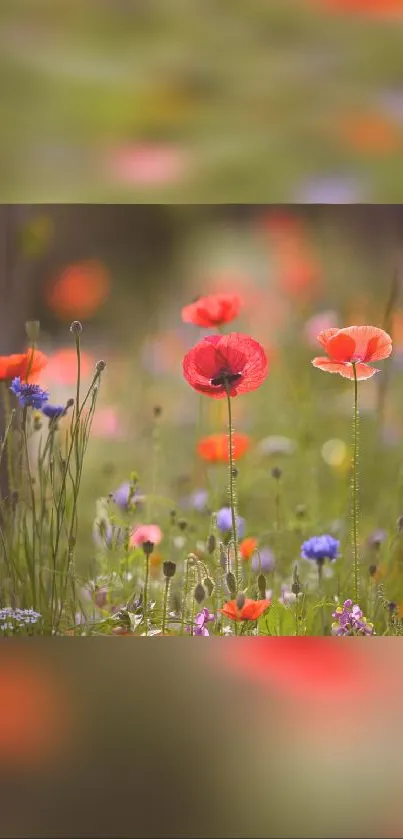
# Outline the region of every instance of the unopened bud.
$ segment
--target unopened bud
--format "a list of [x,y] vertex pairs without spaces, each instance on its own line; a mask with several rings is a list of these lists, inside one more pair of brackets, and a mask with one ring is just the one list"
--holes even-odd
[[213,580],[209,577],[207,577],[203,580],[203,584],[206,590],[209,597],[211,596],[214,590],[214,584]]
[[156,405],[153,409],[153,413],[154,417],[158,418],[159,417],[162,415],[162,408],[160,405]]
[[216,538],[214,534],[210,534],[208,538],[207,545],[207,549],[209,554],[213,554],[216,548]]
[[77,321],[73,321],[70,327],[70,332],[75,335],[78,336],[82,333],[83,328],[81,322],[76,320]]
[[226,574],[226,583],[228,588],[231,595],[235,597],[237,589],[236,580],[234,574],[230,572]]
[[163,573],[166,578],[171,578],[175,575],[176,569],[176,563],[175,563],[171,561],[165,561],[163,564]]
[[242,610],[245,604],[245,596],[243,592],[240,592],[237,597],[236,600],[236,605],[239,610]]
[[40,332],[40,321],[26,321],[25,328],[28,339],[33,343],[37,342]]
[[103,360],[99,360],[96,364],[96,369],[97,373],[102,373],[106,366],[106,362]]
[[266,581],[265,577],[261,572],[258,576],[257,582],[259,594],[260,599],[265,599],[266,597]]
[[153,543],[149,541],[144,541],[142,545],[143,551],[146,556],[149,557],[152,553],[154,549],[154,543]]
[[206,592],[202,584],[198,583],[195,588],[194,593],[194,597],[197,603],[200,604],[204,601]]
[[186,529],[188,525],[187,521],[183,519],[182,519],[178,521],[178,526],[182,531],[186,530]]
[[69,398],[66,403],[66,408],[69,408],[73,406],[75,401],[73,398]]
[[376,573],[377,571],[377,567],[375,564],[371,564],[369,567],[369,574],[372,578]]
[[272,477],[276,480],[280,480],[280,479],[282,475],[282,470],[278,467],[274,467],[271,471]]

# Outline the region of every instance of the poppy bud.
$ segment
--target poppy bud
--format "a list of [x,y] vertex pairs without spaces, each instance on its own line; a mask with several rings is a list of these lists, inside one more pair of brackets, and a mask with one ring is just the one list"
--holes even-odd
[[397,610],[397,605],[395,602],[391,601],[392,602],[389,602],[387,607],[389,612],[392,614],[396,612]]
[[106,362],[103,360],[99,360],[96,364],[96,370],[98,373],[102,373],[106,366]]
[[158,418],[159,417],[162,415],[162,408],[160,405],[156,405],[153,409],[153,413],[154,417]]
[[33,343],[37,342],[40,332],[40,321],[26,321],[25,328],[28,339]]
[[257,582],[259,594],[260,599],[265,599],[266,597],[266,581],[265,577],[261,572],[258,577]]
[[236,581],[234,574],[232,572],[228,572],[226,576],[226,581],[229,591],[232,596],[236,595],[237,588]]
[[176,510],[172,510],[171,509],[170,514],[171,523],[174,524],[176,520]]
[[203,580],[203,584],[206,590],[209,597],[211,596],[214,590],[214,584],[213,580],[209,577],[207,577]]
[[79,336],[82,332],[83,328],[81,322],[76,320],[77,321],[73,321],[70,327],[70,332],[77,336]]
[[175,563],[171,561],[165,561],[163,564],[163,573],[166,578],[171,578],[175,575],[176,567],[176,563]]
[[153,543],[149,541],[144,541],[142,546],[144,554],[148,557],[152,554],[154,547],[154,543]]
[[241,611],[243,608],[245,604],[245,595],[241,592],[240,592],[237,597],[236,600],[236,604],[237,608]]
[[278,467],[274,467],[271,471],[272,477],[276,480],[280,480],[280,479],[282,475],[282,470]]
[[73,406],[75,401],[73,398],[69,398],[67,401],[66,406],[66,408],[69,408]]
[[182,519],[178,521],[178,526],[182,531],[186,530],[187,526],[187,521],[183,519]]
[[205,598],[206,593],[204,588],[202,584],[198,583],[195,588],[194,593],[194,597],[197,603],[201,604]]
[[208,538],[207,545],[208,552],[209,554],[213,554],[216,548],[216,538],[214,534],[210,534]]

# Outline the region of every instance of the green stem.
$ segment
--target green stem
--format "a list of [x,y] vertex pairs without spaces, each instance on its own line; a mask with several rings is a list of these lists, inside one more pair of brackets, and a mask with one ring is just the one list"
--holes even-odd
[[352,534],[354,583],[354,602],[358,605],[359,597],[359,567],[358,544],[358,447],[359,423],[358,400],[358,382],[357,377],[356,364],[353,362],[354,382],[354,408],[353,431],[353,508],[352,512],[353,524]]
[[228,418],[229,432],[229,495],[231,511],[232,525],[232,531],[235,559],[235,571],[236,587],[238,592],[239,563],[238,552],[238,544],[236,526],[235,498],[234,485],[234,474],[233,439],[232,416],[231,399],[228,386],[228,384],[226,389],[227,393]]
[[[318,562],[318,576],[319,590],[320,598],[323,599],[324,592],[323,591],[323,565]],[[321,622],[322,634],[324,637],[325,633],[325,623],[323,606],[320,606],[320,612]]]
[[167,608],[169,597],[170,582],[170,578],[168,576],[165,580],[165,587],[164,596],[163,609],[162,632],[162,634],[165,634],[166,622]]
[[145,579],[144,584],[143,607],[143,616],[145,624],[145,635],[148,636],[148,620],[147,616],[148,598],[148,592],[149,570],[149,556],[147,553],[145,556]]

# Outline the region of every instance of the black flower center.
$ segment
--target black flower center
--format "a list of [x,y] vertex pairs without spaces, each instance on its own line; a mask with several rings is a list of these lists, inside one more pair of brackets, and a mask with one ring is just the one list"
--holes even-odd
[[211,379],[211,384],[214,386],[219,386],[226,387],[226,385],[231,385],[237,381],[242,377],[242,373],[232,373],[223,369],[218,375]]

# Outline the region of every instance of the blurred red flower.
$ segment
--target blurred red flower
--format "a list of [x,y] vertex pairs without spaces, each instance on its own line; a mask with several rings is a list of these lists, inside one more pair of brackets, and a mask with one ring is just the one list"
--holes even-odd
[[242,304],[242,298],[237,294],[212,294],[198,299],[182,309],[182,320],[186,323],[191,323],[201,327],[213,328],[229,322],[235,319],[239,314]]
[[48,306],[60,319],[65,320],[91,317],[108,298],[110,291],[110,278],[105,266],[99,261],[94,260],[68,266],[55,281],[49,285],[45,293],[45,298]]
[[29,350],[21,354],[15,354],[0,357],[0,381],[10,380],[16,377],[20,377],[22,381],[25,381],[29,370],[29,378],[33,378],[40,372],[41,372],[48,363],[48,359],[45,354],[38,350]]
[[254,553],[258,545],[258,540],[253,537],[247,537],[241,542],[239,547],[242,558],[246,561],[250,559]]
[[3,768],[36,769],[54,757],[65,742],[68,721],[66,704],[61,687],[53,674],[38,661],[34,662],[29,660],[27,655],[14,653],[14,661],[4,656],[0,673],[0,758]]
[[[47,383],[51,384],[74,385],[77,379],[77,357],[76,350],[71,348],[63,348],[54,352],[49,358],[46,373],[44,377]],[[91,370],[95,372],[95,359],[85,351],[81,350],[81,376],[84,381],[91,374]]]
[[343,119],[338,129],[341,140],[356,151],[365,154],[388,154],[400,148],[402,144],[402,139],[394,123],[381,115],[377,114],[351,115]]
[[[202,459],[212,463],[228,463],[229,458],[228,441],[228,434],[214,434],[199,440],[197,446],[197,452]],[[250,447],[251,441],[248,435],[234,432],[233,437],[233,452],[236,460],[243,456]]]
[[189,156],[187,152],[180,148],[173,145],[151,143],[135,144],[121,147],[115,150],[107,162],[107,167],[116,179],[124,183],[130,183],[142,186],[149,186],[173,183],[180,181],[189,166]]
[[392,339],[384,330],[370,326],[354,326],[342,329],[332,328],[321,332],[318,336],[318,341],[325,349],[329,357],[317,357],[311,362],[316,368],[332,373],[338,373],[345,378],[354,379],[353,363],[355,362],[357,379],[362,380],[372,377],[378,370],[369,366],[367,362],[385,359],[391,355],[392,349]]
[[222,612],[226,617],[236,621],[241,620],[249,620],[256,621],[271,605],[271,600],[260,600],[256,601],[251,599],[245,599],[244,604],[241,609],[238,607],[236,599],[225,603],[223,608],[218,611]]
[[195,390],[217,399],[225,398],[227,394],[226,385],[231,397],[257,389],[264,381],[268,373],[268,362],[266,354],[262,346],[249,336],[239,333],[231,333],[227,335],[216,335],[208,336],[191,349],[185,356],[183,363],[183,369],[184,377]]
[[322,5],[331,11],[367,13],[371,14],[380,15],[396,14],[400,15],[403,11],[403,0],[320,0]]

